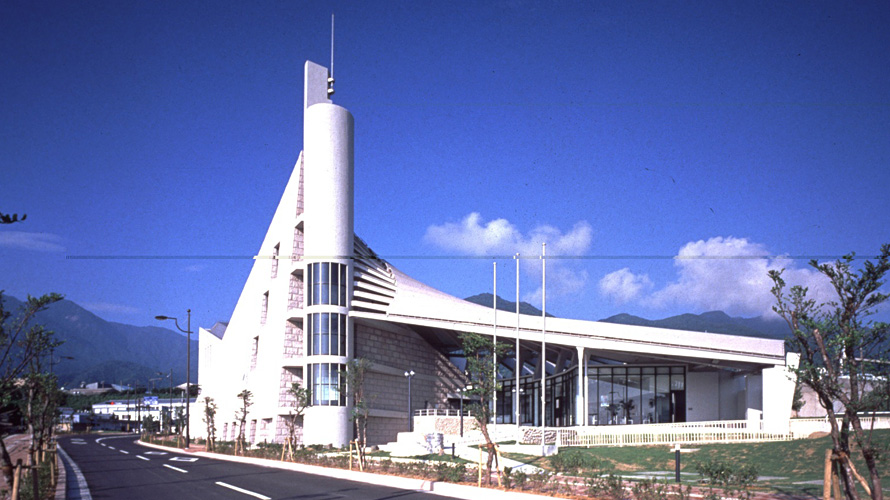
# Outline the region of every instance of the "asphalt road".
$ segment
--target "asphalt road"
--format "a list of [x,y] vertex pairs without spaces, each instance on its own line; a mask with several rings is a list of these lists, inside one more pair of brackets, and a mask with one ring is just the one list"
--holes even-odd
[[[82,473],[93,499],[162,500],[197,499],[296,499],[319,500],[350,499],[373,500],[399,499],[412,500],[432,500],[449,498],[429,493],[368,484],[246,464],[242,464],[147,448],[135,444],[135,435],[113,436],[86,435],[60,438],[59,442]],[[77,475],[68,468],[68,499],[82,498],[77,494]]]

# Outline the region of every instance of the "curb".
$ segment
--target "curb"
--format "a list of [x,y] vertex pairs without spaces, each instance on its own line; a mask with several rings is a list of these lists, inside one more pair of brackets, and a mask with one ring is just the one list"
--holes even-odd
[[147,447],[164,450],[173,450],[201,457],[255,465],[316,475],[377,485],[424,492],[430,492],[440,495],[465,500],[476,500],[480,498],[504,500],[518,500],[553,499],[553,497],[521,492],[509,491],[458,484],[385,475],[287,462],[281,462],[276,460],[236,456],[204,452],[192,452],[160,445],[146,443],[139,440],[137,444]]
[[56,477],[55,500],[66,500],[67,488],[67,471],[64,462],[57,451],[55,454],[56,467],[58,472]]

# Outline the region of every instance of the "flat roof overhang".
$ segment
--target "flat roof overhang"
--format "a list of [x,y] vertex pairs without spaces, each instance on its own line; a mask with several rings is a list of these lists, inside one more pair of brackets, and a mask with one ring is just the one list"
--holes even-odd
[[[552,360],[564,351],[576,351],[575,347],[584,347],[589,355],[625,364],[660,364],[681,363],[695,366],[743,370],[785,364],[784,345],[782,341],[719,334],[683,331],[595,322],[548,318],[546,334],[548,360]],[[471,332],[491,337],[494,331],[493,324],[474,321],[462,321],[428,317],[353,311],[351,316],[368,320],[395,323],[415,331],[440,351],[459,349],[458,335],[463,332]],[[539,352],[542,338],[541,317],[521,315],[519,333],[520,344],[523,351]],[[498,325],[497,338],[516,342],[515,314],[511,314],[512,319]],[[597,331],[590,333],[559,330],[559,323],[576,323]],[[523,327],[522,323],[533,323],[534,328]],[[752,349],[760,346],[763,350]]]

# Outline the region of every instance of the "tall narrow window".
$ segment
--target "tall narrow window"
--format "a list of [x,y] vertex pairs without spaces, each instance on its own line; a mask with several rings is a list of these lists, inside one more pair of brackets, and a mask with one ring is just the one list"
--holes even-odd
[[258,352],[258,348],[259,336],[253,338],[251,353],[251,358],[250,369],[253,370],[257,367]]
[[262,299],[261,310],[261,316],[260,320],[261,324],[265,324],[267,318],[268,306],[269,297],[269,293],[267,290],[263,295]]
[[276,278],[278,271],[278,260],[280,252],[280,244],[276,244],[273,248],[271,267],[271,278]]

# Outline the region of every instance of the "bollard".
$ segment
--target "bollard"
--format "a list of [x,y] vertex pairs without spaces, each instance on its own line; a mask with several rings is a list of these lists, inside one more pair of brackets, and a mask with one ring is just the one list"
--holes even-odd
[[452,458],[455,458],[456,450],[456,444],[454,443],[452,443]]
[[675,452],[675,479],[677,483],[681,482],[680,472],[681,464],[680,459],[681,461],[680,455],[681,451],[679,450],[681,449],[679,444],[675,444],[674,450]]

